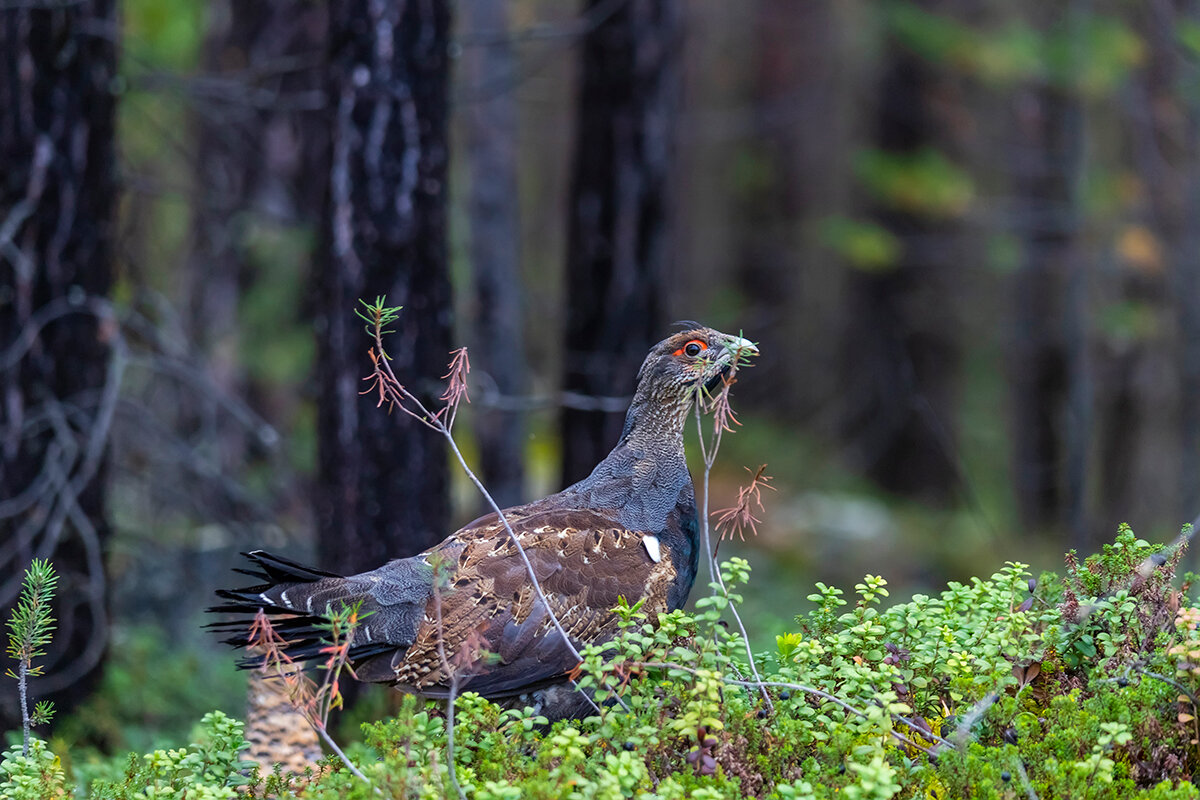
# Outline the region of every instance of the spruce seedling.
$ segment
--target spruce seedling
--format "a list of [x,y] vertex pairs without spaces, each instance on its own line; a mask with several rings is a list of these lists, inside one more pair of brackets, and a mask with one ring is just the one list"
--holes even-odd
[[53,704],[45,701],[37,703],[31,715],[28,705],[28,679],[42,674],[42,666],[33,664],[34,660],[45,655],[44,647],[51,641],[55,620],[50,614],[50,607],[58,578],[49,560],[34,559],[25,573],[21,593],[8,622],[9,632],[7,654],[19,663],[17,670],[7,669],[6,674],[18,681],[23,725],[23,755],[28,757],[32,725],[47,724],[53,715]]

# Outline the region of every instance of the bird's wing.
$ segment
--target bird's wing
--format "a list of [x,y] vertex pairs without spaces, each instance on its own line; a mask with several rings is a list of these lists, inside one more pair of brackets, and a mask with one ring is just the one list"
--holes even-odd
[[[357,669],[361,679],[395,681],[400,687],[430,695],[444,694],[451,683],[447,665],[458,676],[458,691],[471,690],[493,698],[516,694],[536,684],[561,677],[576,664],[539,598],[515,543],[495,514],[482,518],[452,536],[426,556],[434,568],[436,591],[431,595],[412,645],[389,656],[380,655]],[[557,619],[577,647],[611,638],[618,629],[612,610],[622,596],[631,604],[643,598],[649,614],[668,611],[667,594],[676,574],[669,549],[652,534],[628,530],[601,513],[575,510],[551,510],[514,513],[509,521]]]

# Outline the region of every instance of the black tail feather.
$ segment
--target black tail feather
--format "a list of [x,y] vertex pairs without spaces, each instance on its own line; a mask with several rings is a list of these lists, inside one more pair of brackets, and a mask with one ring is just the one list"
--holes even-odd
[[259,550],[243,553],[265,571],[268,580],[274,583],[297,582],[311,582],[323,578],[338,577],[342,576],[303,565],[289,559]]
[[[204,626],[225,638],[221,642],[236,647],[248,647],[254,619],[260,611],[269,617],[275,633],[287,643],[281,650],[295,662],[322,661],[328,657],[328,641],[327,618],[317,611],[341,594],[337,586],[322,588],[307,586],[327,579],[340,579],[338,575],[307,567],[287,559],[260,551],[244,553],[260,569],[239,569],[235,571],[263,582],[257,585],[234,589],[218,589],[215,594],[224,602],[206,609],[210,613],[232,615]],[[352,663],[397,650],[395,643],[366,640],[353,644],[348,655]],[[281,604],[276,599],[304,586],[295,596],[304,598],[304,606],[314,608],[314,613]],[[260,668],[265,664],[262,653],[250,653],[237,661],[240,668]]]
[[[260,610],[270,617],[273,628],[288,644],[284,650],[289,657],[297,661],[317,659],[323,655],[320,650],[327,645],[324,640],[326,619],[323,615],[306,613],[271,602],[263,593],[283,584],[311,583],[326,578],[338,578],[338,575],[302,565],[286,558],[258,550],[242,554],[252,560],[258,569],[235,568],[235,572],[246,575],[263,583],[242,588],[217,590],[216,595],[226,602],[207,608],[208,613],[243,615],[207,624],[206,628],[220,634],[233,634],[221,642],[237,647],[248,646],[254,617]],[[238,661],[240,668],[260,667],[263,663],[263,656],[250,656]],[[357,657],[358,646],[351,649],[351,657]],[[376,652],[376,646],[362,645],[367,649]]]
[[266,581],[270,580],[268,575],[262,571],[235,567],[231,570],[236,573],[246,575],[261,581]]

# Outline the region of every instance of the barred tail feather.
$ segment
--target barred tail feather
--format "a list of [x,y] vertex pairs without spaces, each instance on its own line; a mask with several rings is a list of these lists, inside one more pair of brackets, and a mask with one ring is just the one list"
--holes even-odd
[[[249,587],[217,590],[216,595],[227,602],[208,608],[211,613],[242,615],[206,625],[213,631],[233,634],[221,641],[240,648],[248,645],[254,618],[260,610],[268,616],[276,633],[288,642],[285,651],[290,658],[300,661],[320,658],[325,642],[326,609],[338,600],[352,602],[357,599],[348,588],[344,578],[335,574],[308,567],[287,559],[260,550],[242,554],[253,561],[257,569],[241,569],[237,571],[263,582]],[[378,646],[352,647],[351,658],[359,658],[376,653]],[[262,656],[250,656],[238,662],[243,669],[262,665]]]

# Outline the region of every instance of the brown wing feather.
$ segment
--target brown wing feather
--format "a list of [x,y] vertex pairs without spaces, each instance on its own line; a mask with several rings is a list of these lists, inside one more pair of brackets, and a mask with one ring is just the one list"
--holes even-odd
[[[473,640],[491,654],[460,674],[460,690],[471,690],[493,697],[526,689],[529,685],[559,677],[575,664],[537,596],[515,544],[493,514],[456,533],[435,551],[449,570],[438,598],[431,598],[413,644],[390,664],[399,684],[431,695],[447,689],[448,680],[437,646],[440,634],[447,658],[452,659]],[[577,646],[610,639],[618,629],[612,609],[623,595],[631,604],[644,597],[647,613],[667,611],[667,592],[676,574],[668,551],[663,545],[657,562],[650,557],[641,532],[626,530],[601,514],[582,511],[555,511],[527,514],[506,512],[554,613]],[[437,623],[436,607],[440,599],[441,625]]]

